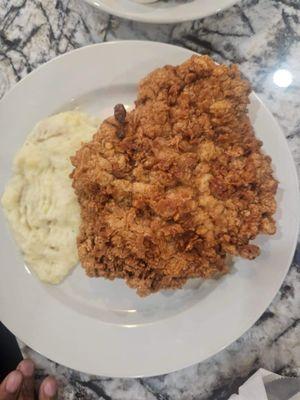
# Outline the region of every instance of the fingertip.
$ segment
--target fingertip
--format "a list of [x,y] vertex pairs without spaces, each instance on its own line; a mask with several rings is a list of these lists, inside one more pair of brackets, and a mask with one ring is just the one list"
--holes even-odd
[[7,376],[5,385],[5,389],[9,394],[13,394],[17,393],[20,389],[22,384],[23,378],[23,377],[22,373],[16,370],[14,371],[13,371]]
[[22,374],[24,377],[28,378],[33,376],[34,374],[35,366],[32,360],[30,359],[25,359],[20,362],[17,368]]
[[57,393],[58,387],[56,380],[52,377],[48,377],[43,381],[42,385],[42,389],[43,393],[46,397],[51,398],[55,397]]

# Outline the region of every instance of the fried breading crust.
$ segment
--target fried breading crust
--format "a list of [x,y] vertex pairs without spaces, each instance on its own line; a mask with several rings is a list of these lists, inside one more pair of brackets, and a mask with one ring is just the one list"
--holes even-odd
[[259,255],[259,247],[248,243],[260,233],[273,234],[276,229],[272,216],[276,209],[275,195],[278,182],[272,177],[271,158],[261,152],[262,142],[255,138],[247,113],[250,90],[250,84],[241,77],[237,66],[216,65],[208,56],[194,56],[179,66],[165,66],[154,71],[140,82],[135,108],[126,115],[119,114],[104,121],[91,142],[82,146],[72,159],[74,170],[72,174],[74,188],[81,207],[82,222],[78,242],[79,258],[89,277],[122,278],[142,296],[167,288],[181,288],[188,278],[198,277],[211,278],[227,272],[226,254],[252,259]]

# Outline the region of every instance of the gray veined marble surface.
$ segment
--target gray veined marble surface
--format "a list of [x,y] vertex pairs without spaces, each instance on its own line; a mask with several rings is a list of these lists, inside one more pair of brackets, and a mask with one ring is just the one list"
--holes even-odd
[[[58,55],[87,44],[120,39],[142,39],[174,43],[212,56],[218,61],[227,61],[238,63],[242,71],[251,81],[255,90],[271,110],[281,126],[287,138],[299,171],[300,155],[300,0],[245,0],[224,12],[212,17],[183,24],[156,26],[122,20],[98,11],[80,0],[0,0],[0,98],[16,82],[41,64]],[[39,378],[50,373],[58,377],[61,384],[60,399],[149,400],[227,399],[247,377],[260,367],[288,376],[300,375],[300,244],[287,277],[279,292],[269,308],[260,319],[243,337],[214,357],[200,364],[165,376],[137,380],[103,378],[84,375],[55,364],[36,354],[27,347],[23,351],[37,361]]]

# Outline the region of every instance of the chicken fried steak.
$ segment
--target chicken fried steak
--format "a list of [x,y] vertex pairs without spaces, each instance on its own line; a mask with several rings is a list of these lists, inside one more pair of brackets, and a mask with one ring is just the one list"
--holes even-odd
[[271,158],[261,151],[262,142],[256,138],[247,113],[247,106],[249,102],[250,84],[241,76],[237,66],[216,65],[208,56],[194,56],[179,66],[167,66],[155,70],[140,82],[135,108],[127,113],[123,105],[116,105],[113,116],[104,121],[90,143],[84,144],[72,159],[74,170],[72,174],[74,188],[80,204],[82,221],[78,242],[79,258],[89,277],[122,278],[142,296],[167,288],[181,288],[188,278],[200,277],[207,278],[216,277],[227,272],[226,255],[232,255],[252,259],[259,255],[259,247],[250,243],[259,233],[274,234],[276,229],[273,215],[276,209],[275,195],[278,184],[272,175]]

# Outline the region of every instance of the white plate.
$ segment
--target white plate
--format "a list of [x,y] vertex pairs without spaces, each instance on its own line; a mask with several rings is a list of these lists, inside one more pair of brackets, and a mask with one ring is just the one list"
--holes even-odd
[[87,2],[111,14],[128,19],[133,20],[152,23],[173,23],[193,20],[206,17],[221,11],[229,7],[238,2],[238,0],[161,0],[157,2],[145,4],[140,4],[132,0],[84,0]]
[[[219,351],[242,335],[259,317],[268,306],[278,290],[290,265],[296,243],[299,212],[299,203],[295,167],[285,139],[273,117],[256,95],[252,93],[250,111],[257,136],[263,140],[266,152],[272,156],[276,176],[279,180],[277,221],[278,233],[273,237],[261,237],[258,241],[262,246],[262,255],[253,261],[238,259],[231,273],[219,281],[193,282],[187,288],[171,293],[158,293],[142,300],[121,281],[107,281],[103,279],[88,279],[80,266],[59,287],[42,284],[24,268],[22,260],[9,233],[2,212],[0,222],[0,243],[1,265],[0,294],[0,317],[4,324],[26,343],[34,349],[55,361],[75,369],[94,374],[118,377],[149,376],[161,374],[182,368],[205,359]],[[160,65],[181,63],[193,53],[189,50],[160,43],[131,41],[95,45],[79,49],[55,59],[39,68],[20,82],[0,103],[0,193],[9,178],[13,156],[37,121],[56,112],[78,106],[87,111],[103,117],[111,113],[114,105],[120,102],[131,105],[135,97],[137,82],[149,72]]]

